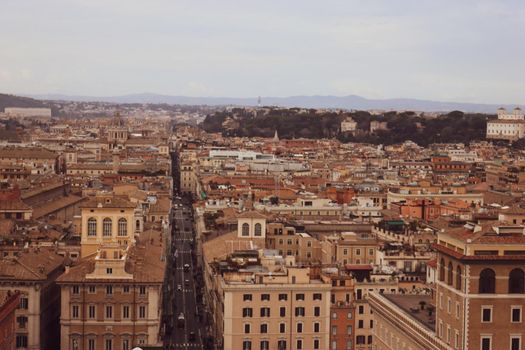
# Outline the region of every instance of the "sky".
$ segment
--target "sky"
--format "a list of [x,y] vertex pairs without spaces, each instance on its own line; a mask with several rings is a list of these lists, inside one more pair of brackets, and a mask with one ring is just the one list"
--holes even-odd
[[462,102],[497,103],[525,103],[525,1],[519,0],[361,0],[264,0],[0,0],[0,92],[8,93],[110,96],[147,92],[174,95],[229,97],[316,95],[358,95],[370,98],[413,98]]

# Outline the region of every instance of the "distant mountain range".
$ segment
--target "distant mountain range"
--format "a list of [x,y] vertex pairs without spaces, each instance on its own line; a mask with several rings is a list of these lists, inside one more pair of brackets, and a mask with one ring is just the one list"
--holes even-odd
[[[260,102],[264,105],[269,105],[287,107],[320,108],[336,108],[360,110],[369,110],[373,109],[386,110],[405,110],[435,112],[446,112],[454,110],[460,110],[465,112],[490,113],[495,113],[496,109],[502,106],[509,109],[516,107],[516,105],[505,105],[435,101],[404,98],[388,99],[369,99],[355,95],[341,96],[326,96],[315,95],[311,96],[269,97],[262,97]],[[200,97],[176,96],[146,93],[117,96],[99,97],[52,94],[42,95],[26,95],[30,97],[46,100],[84,101],[118,103],[144,103],[157,104],[161,103],[185,105],[226,105],[253,106],[257,105],[257,98]]]

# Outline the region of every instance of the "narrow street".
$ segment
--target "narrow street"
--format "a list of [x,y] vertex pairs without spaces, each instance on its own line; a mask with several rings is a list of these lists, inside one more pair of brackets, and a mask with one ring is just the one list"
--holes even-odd
[[202,333],[205,328],[205,317],[202,304],[202,295],[200,291],[202,275],[196,264],[195,247],[195,233],[193,225],[193,213],[190,199],[186,197],[182,198],[179,196],[178,185],[179,174],[176,159],[176,154],[173,154],[174,197],[172,203],[172,228],[171,247],[168,259],[169,268],[166,283],[167,284],[165,333],[164,349],[204,349],[203,340],[207,335]]

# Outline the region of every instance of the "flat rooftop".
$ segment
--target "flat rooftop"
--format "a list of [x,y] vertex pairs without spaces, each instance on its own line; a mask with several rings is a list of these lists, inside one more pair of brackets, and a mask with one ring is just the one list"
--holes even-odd
[[[435,331],[436,309],[432,299],[430,295],[422,294],[383,294],[384,297],[393,303],[416,320],[432,331]],[[425,309],[421,311],[421,306],[420,302],[425,302]],[[428,306],[433,308],[431,315],[429,315]]]

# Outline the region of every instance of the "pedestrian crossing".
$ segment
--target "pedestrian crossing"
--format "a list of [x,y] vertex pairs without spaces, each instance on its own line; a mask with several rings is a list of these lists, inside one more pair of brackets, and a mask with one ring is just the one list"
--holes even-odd
[[191,343],[181,343],[179,344],[175,344],[175,347],[178,348],[201,348],[202,350],[203,346],[201,344]]

